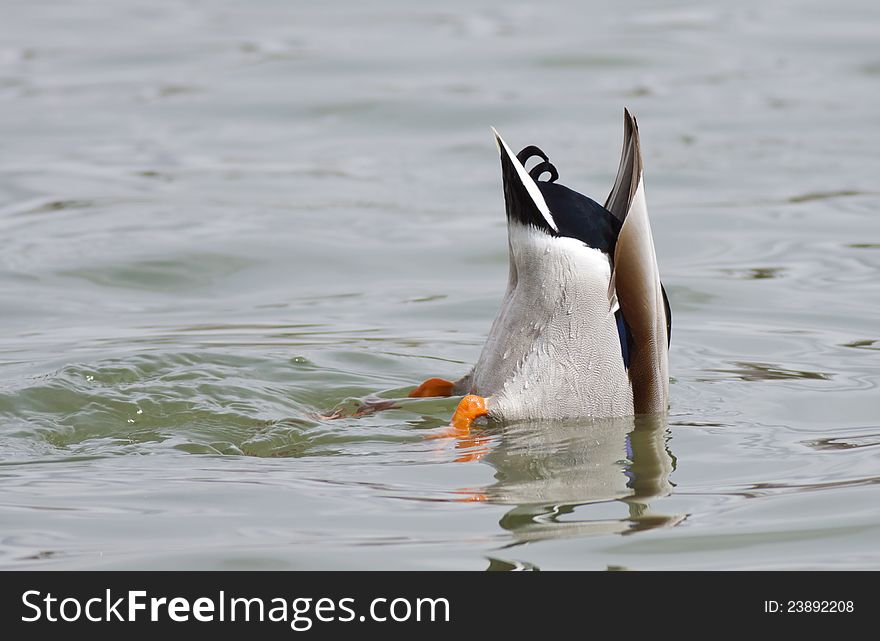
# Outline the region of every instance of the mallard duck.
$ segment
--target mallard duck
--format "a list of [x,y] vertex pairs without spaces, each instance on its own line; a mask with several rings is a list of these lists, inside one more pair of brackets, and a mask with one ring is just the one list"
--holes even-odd
[[[476,366],[457,382],[436,378],[427,380],[410,393],[411,397],[464,395],[453,416],[452,427],[465,430],[481,415],[497,421],[546,420],[586,417],[610,417],[665,412],[668,406],[668,350],[671,333],[671,314],[668,300],[660,279],[645,197],[638,127],[634,117],[624,109],[624,142],[617,178],[604,206],[558,182],[559,172],[540,148],[528,145],[516,155],[493,127],[493,134],[500,155],[509,239],[509,275],[507,289]],[[539,159],[530,170],[525,169],[533,158]]]

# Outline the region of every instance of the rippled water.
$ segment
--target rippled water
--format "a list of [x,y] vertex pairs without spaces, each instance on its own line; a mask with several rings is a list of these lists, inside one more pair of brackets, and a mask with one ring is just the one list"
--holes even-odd
[[[415,3],[145,2],[6,2],[0,40],[0,568],[878,568],[880,449],[880,188],[877,184],[880,81],[877,13],[871,2],[673,2]],[[674,313],[670,417],[482,429],[467,441],[425,439],[446,424],[457,399],[402,399],[393,410],[353,417],[364,398],[398,399],[426,376],[458,377],[475,361],[506,283],[506,239],[498,161],[487,127],[495,124],[515,148],[536,142],[551,154],[564,183],[603,199],[617,168],[624,103],[639,116],[655,242]]]

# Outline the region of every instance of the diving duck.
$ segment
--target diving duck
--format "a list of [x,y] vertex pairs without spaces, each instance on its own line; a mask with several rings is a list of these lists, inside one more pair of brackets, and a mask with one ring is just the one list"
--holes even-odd
[[[476,366],[457,382],[436,378],[427,380],[410,393],[411,397],[464,395],[453,416],[451,427],[467,431],[478,417],[485,416],[494,421],[547,420],[587,417],[610,417],[665,412],[668,406],[668,350],[671,333],[671,311],[659,274],[645,197],[638,124],[628,110],[624,110],[624,139],[618,174],[604,206],[557,182],[559,174],[547,155],[536,146],[527,146],[515,155],[493,127],[501,162],[509,241],[509,275],[507,289]],[[533,158],[539,159],[530,170],[525,169]]]

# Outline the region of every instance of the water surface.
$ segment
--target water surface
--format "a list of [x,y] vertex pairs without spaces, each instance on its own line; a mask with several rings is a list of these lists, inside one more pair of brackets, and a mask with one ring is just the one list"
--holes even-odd
[[[0,554],[2,568],[312,568],[513,569],[880,568],[880,369],[880,189],[878,178],[880,71],[876,9],[871,2],[644,2],[444,3],[118,2],[6,2],[0,34]],[[447,423],[457,399],[401,400],[395,409],[360,417],[350,416],[364,397],[399,398],[426,376],[458,377],[475,361],[506,285],[506,235],[497,156],[487,128],[495,124],[514,148],[539,143],[552,157],[563,183],[603,200],[617,167],[624,104],[639,117],[646,168],[646,189],[661,269],[674,312],[669,417],[484,428],[466,441],[425,439]]]

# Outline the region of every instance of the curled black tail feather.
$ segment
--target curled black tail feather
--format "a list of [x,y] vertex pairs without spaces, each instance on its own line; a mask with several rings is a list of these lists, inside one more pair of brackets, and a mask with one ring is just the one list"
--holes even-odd
[[542,162],[538,163],[528,172],[532,179],[537,182],[542,174],[549,173],[551,177],[545,182],[555,182],[559,176],[558,172],[554,165],[549,161],[549,158],[545,152],[535,145],[529,145],[521,150],[517,155],[517,158],[524,168],[530,159],[537,156],[542,159]]

